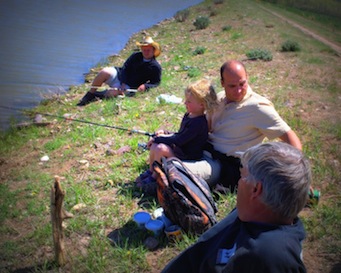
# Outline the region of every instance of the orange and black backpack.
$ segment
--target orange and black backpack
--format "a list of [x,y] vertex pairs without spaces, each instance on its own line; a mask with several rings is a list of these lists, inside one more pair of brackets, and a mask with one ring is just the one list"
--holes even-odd
[[160,204],[164,210],[165,215],[175,224],[179,225],[185,232],[193,233],[198,235],[201,234],[212,226],[217,222],[215,215],[217,208],[212,196],[210,189],[206,181],[196,176],[176,157],[165,158],[161,158],[162,164],[155,161],[153,165],[154,170],[157,174],[157,197]]

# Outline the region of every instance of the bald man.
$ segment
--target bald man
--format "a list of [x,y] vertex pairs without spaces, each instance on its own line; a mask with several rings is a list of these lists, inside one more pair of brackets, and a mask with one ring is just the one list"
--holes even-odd
[[219,189],[234,191],[240,177],[240,155],[249,148],[262,142],[266,138],[270,140],[278,139],[292,145],[301,151],[302,146],[300,141],[296,134],[280,116],[275,109],[272,103],[264,97],[252,91],[248,83],[248,75],[244,65],[240,61],[232,60],[224,63],[220,68],[221,84],[225,91],[218,92],[218,101],[219,105],[212,115],[207,116],[210,128],[209,143],[203,160],[194,162],[185,162],[186,165],[192,172],[206,180],[212,188],[217,185]]

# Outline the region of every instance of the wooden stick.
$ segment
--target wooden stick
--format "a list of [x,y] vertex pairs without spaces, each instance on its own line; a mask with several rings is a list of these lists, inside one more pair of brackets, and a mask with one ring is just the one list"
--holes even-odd
[[63,202],[65,194],[65,191],[62,190],[60,183],[60,178],[56,175],[54,185],[51,189],[51,213],[52,229],[54,245],[55,253],[55,259],[58,265],[61,266],[65,265],[66,261],[65,251],[64,244],[64,236],[62,223],[64,219],[71,218],[74,216],[63,209]]

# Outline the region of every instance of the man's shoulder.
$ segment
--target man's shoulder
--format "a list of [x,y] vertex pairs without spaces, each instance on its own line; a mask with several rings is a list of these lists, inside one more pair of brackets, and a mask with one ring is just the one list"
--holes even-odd
[[131,55],[143,56],[142,51],[134,51]]
[[288,250],[288,245],[290,249],[296,248],[299,253],[301,242],[304,238],[304,231],[303,227],[301,223],[289,226],[272,226],[259,224],[255,223],[251,223],[247,228],[248,231],[252,229],[254,234],[258,234],[257,236],[258,240],[254,240],[254,251],[264,254],[265,253],[269,256],[281,256],[283,252]]
[[[297,231],[293,228],[284,228],[281,226],[274,226],[258,223],[245,223],[246,226],[243,229],[244,233],[239,234],[239,239],[237,243],[238,247],[235,254],[232,258],[238,267],[245,268],[238,272],[283,272],[289,268],[295,269],[296,270],[291,272],[303,272],[304,265],[300,259],[302,250],[300,236],[297,236]],[[252,271],[251,269],[256,265],[259,271]],[[248,261],[248,265],[244,264],[245,261]],[[246,268],[251,271],[245,271]]]
[[271,105],[272,107],[272,102],[267,98],[264,96],[257,93],[252,90],[248,90],[247,96],[245,102],[250,103],[248,104],[261,105]]
[[156,58],[153,58],[151,62],[151,64],[155,66],[160,69],[161,69],[161,65],[157,60]]
[[224,100],[226,96],[225,91],[221,91],[217,93],[217,97],[218,101]]
[[141,58],[142,60],[143,56],[141,51],[136,51],[138,52],[134,52],[129,56],[132,58]]

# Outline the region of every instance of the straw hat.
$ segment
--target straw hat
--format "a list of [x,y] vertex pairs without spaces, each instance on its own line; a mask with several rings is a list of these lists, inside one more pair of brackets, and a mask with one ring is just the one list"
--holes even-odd
[[154,57],[158,57],[159,56],[161,52],[161,48],[159,44],[158,43],[153,41],[153,39],[149,36],[147,36],[144,40],[144,41],[140,43],[141,42],[136,42],[136,45],[140,47],[145,46],[146,46],[150,45],[154,47]]

